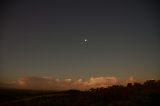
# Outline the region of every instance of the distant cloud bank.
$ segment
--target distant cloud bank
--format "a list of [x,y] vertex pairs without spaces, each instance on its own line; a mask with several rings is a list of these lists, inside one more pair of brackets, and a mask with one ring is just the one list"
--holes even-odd
[[61,80],[56,78],[50,77],[32,77],[28,76],[26,77],[22,77],[14,81],[8,82],[1,84],[2,87],[20,88],[23,89],[38,89],[55,90],[64,90],[73,89],[86,90],[91,88],[106,87],[114,85],[126,85],[127,83],[140,82],[144,82],[141,80],[136,79],[133,77],[132,76],[127,79],[119,79],[115,77],[111,76],[111,77],[106,76],[92,77],[86,80],[81,79],[75,80],[69,79],[71,78]]

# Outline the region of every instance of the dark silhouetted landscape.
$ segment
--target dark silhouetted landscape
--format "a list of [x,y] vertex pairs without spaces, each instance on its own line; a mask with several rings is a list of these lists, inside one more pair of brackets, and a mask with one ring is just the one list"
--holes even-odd
[[74,90],[58,91],[40,90],[30,90],[10,89],[0,89],[0,106],[159,106],[160,104],[159,100],[160,94],[160,80],[147,80],[149,81],[145,81],[143,84],[137,83],[130,83],[129,82],[127,86],[118,85],[114,85],[106,88],[97,88],[95,89],[93,88],[89,90],[84,91]]

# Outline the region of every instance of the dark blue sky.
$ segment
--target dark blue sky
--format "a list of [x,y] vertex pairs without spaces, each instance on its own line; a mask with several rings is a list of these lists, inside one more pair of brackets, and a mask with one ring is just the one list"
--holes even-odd
[[[154,0],[113,0],[81,1],[69,1],[63,0],[57,1],[35,0],[31,1],[25,0],[20,0],[16,1],[5,1],[2,5],[2,29],[1,31],[2,35],[1,52],[2,62],[0,75],[2,80],[10,80],[22,76],[52,76],[60,78],[64,78],[69,77],[75,79],[80,78],[86,78],[92,76],[111,76],[124,77],[133,76],[143,78],[156,78],[160,77],[160,46],[159,13],[158,2]],[[87,37],[88,41],[86,48],[83,46],[82,41]]]

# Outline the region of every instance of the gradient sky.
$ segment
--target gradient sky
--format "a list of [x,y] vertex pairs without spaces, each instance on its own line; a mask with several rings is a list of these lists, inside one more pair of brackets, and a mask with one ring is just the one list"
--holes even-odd
[[[2,5],[2,28],[1,32],[2,36],[1,43],[1,58],[2,58],[0,75],[2,81],[15,79],[22,76],[52,76],[60,78],[70,78],[74,79],[81,78],[87,78],[91,76],[114,76],[122,78],[132,76],[143,78],[156,78],[160,77],[160,39],[159,20],[160,18],[159,3],[153,0],[109,0],[99,1],[101,0],[93,1],[95,0],[87,1],[76,0],[70,1],[64,0],[48,0],[50,1],[35,0],[31,1],[27,0],[20,0],[14,1],[5,1]],[[86,47],[83,46],[82,41],[86,38],[88,39],[88,43]]]

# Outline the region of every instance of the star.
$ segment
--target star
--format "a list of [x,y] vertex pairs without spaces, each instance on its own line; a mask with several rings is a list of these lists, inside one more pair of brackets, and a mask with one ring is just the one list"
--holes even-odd
[[86,43],[88,41],[86,37],[84,40]]
[[88,40],[89,39],[85,38],[82,40],[82,46],[85,47],[87,46]]

